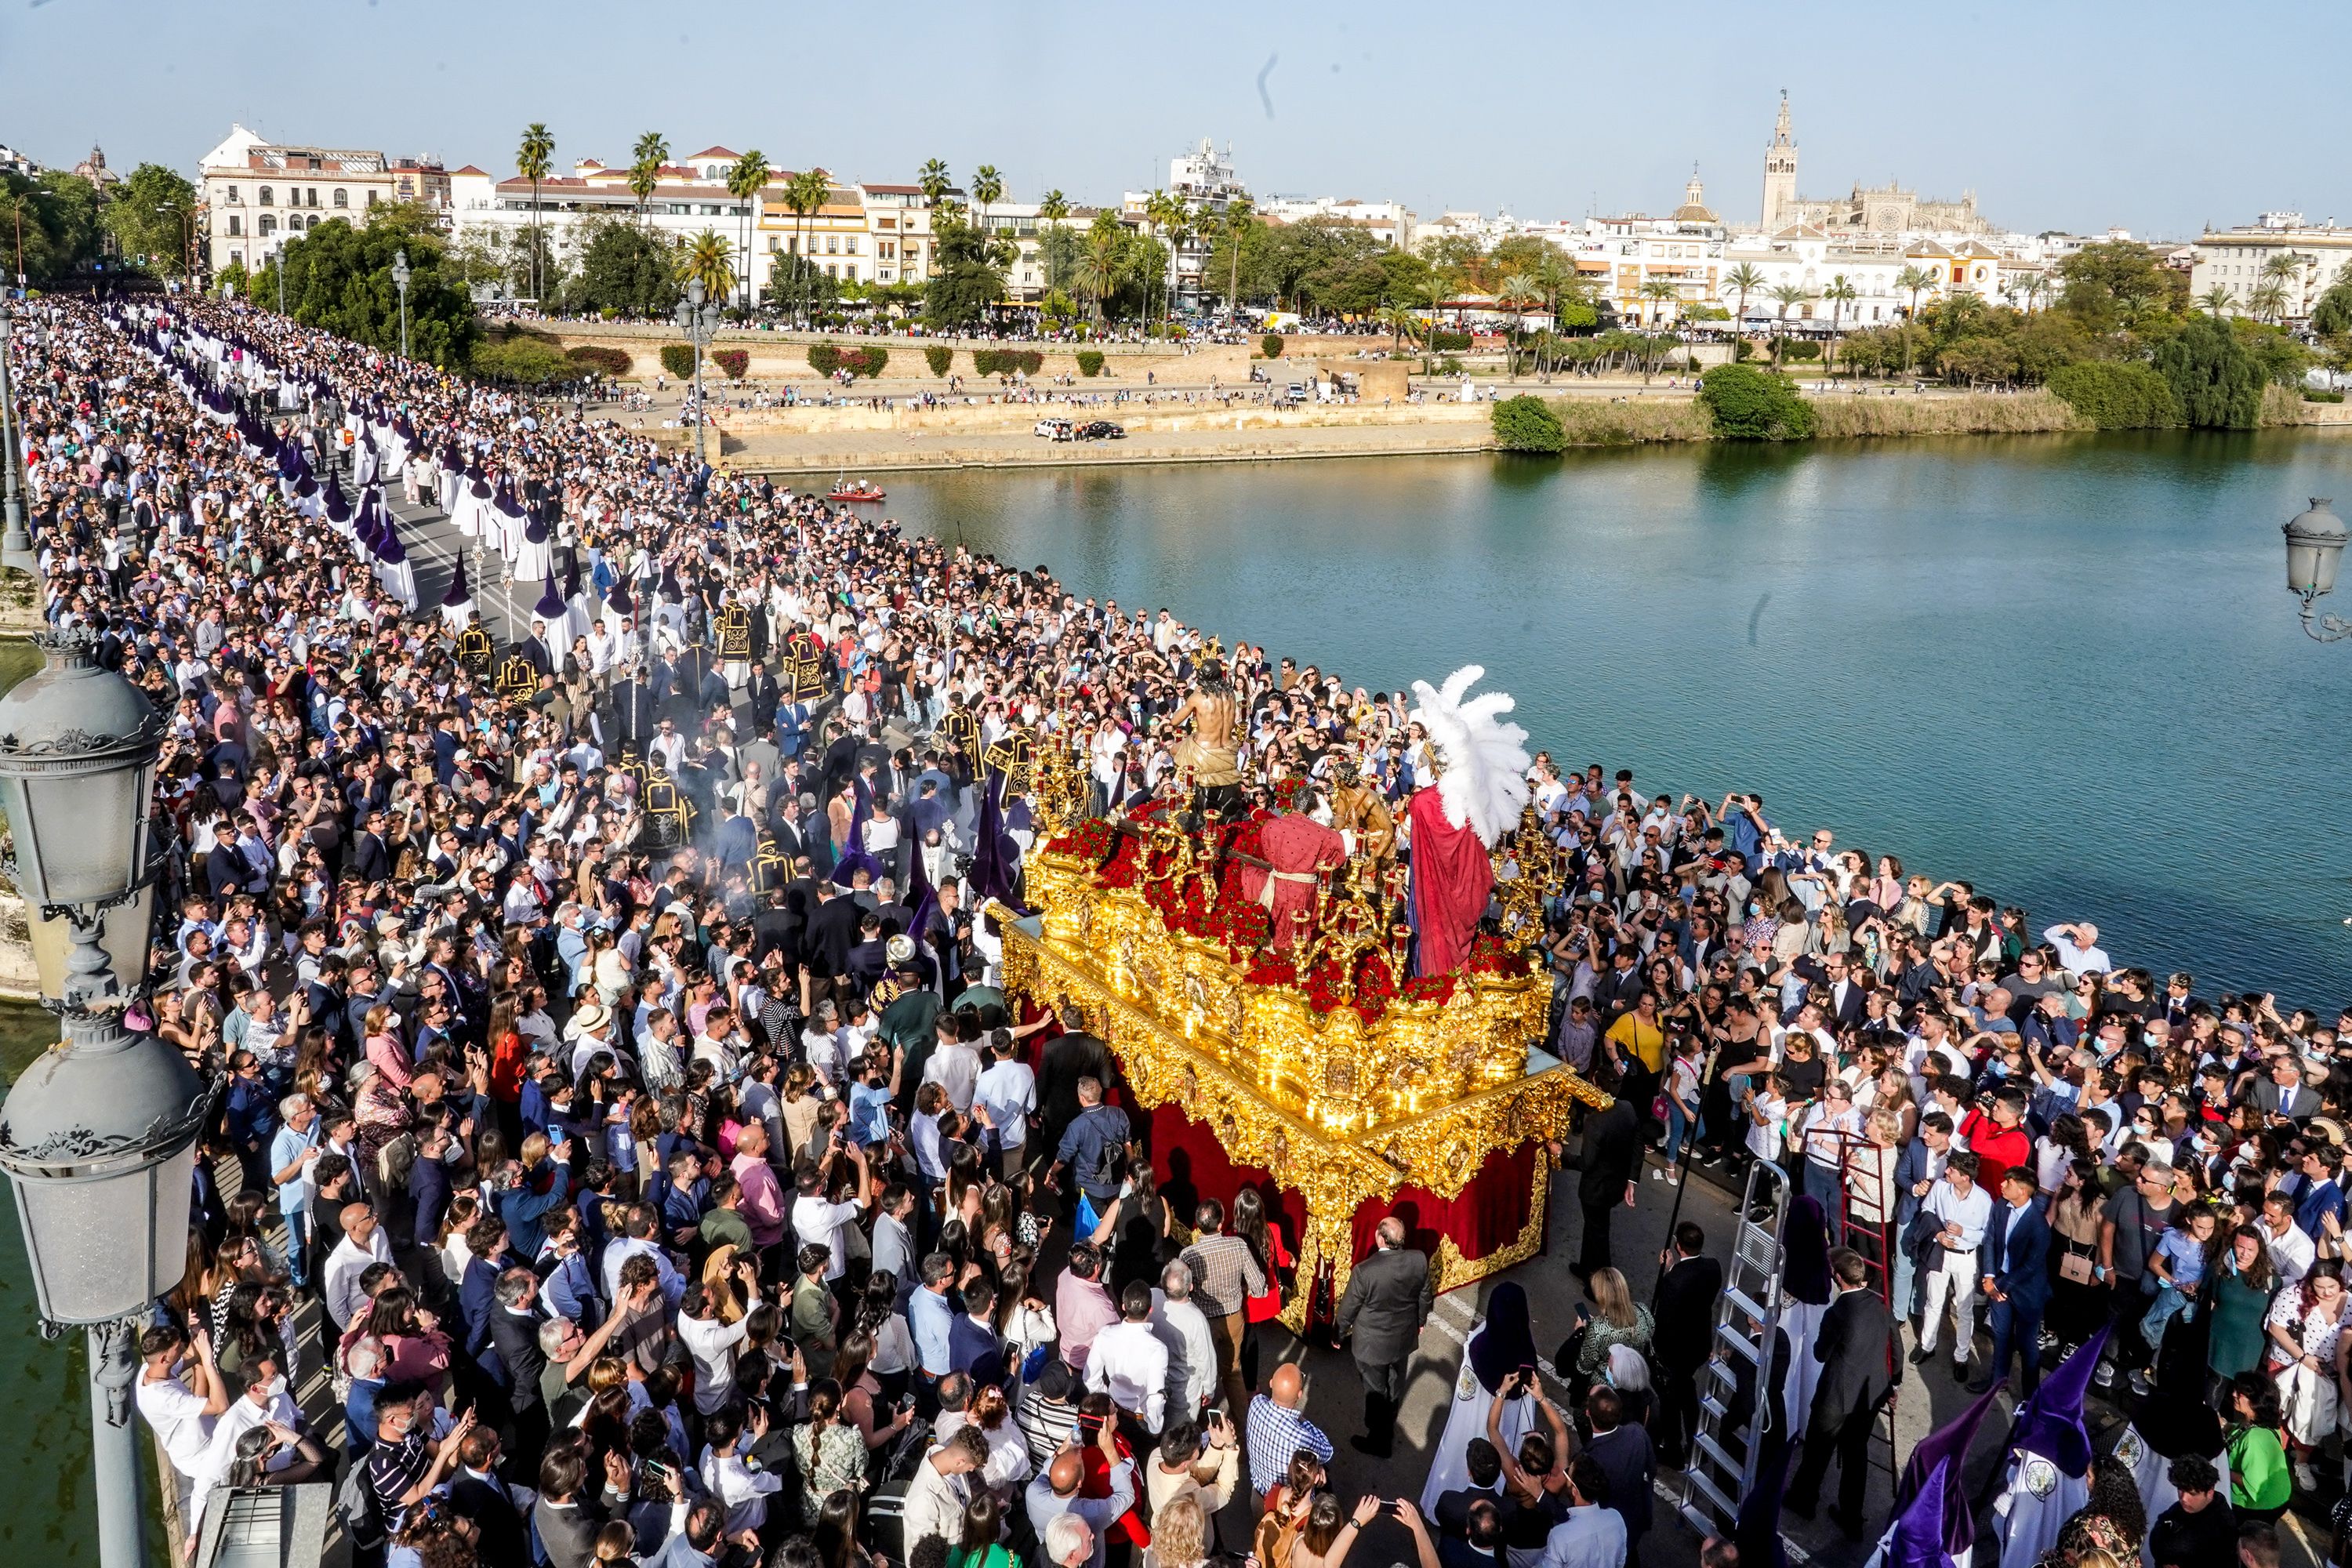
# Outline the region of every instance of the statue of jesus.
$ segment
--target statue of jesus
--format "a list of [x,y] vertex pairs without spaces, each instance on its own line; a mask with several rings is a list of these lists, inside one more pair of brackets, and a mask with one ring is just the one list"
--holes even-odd
[[1190,722],[1192,731],[1174,745],[1174,760],[1200,792],[1200,805],[1231,817],[1239,803],[1241,778],[1237,758],[1238,706],[1221,661],[1210,658],[1200,665],[1196,687],[1172,718],[1179,731]]

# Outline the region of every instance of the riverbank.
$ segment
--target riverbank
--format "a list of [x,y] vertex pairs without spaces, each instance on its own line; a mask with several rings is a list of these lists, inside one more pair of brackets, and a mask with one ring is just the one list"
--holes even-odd
[[[851,404],[724,412],[719,417],[720,464],[730,468],[782,475],[894,472],[970,468],[1076,468],[1320,458],[1460,454],[1496,451],[1489,404],[1435,401],[1383,406],[1368,404],[1278,407],[1135,400],[1100,405],[987,403],[877,408]],[[2019,393],[1835,393],[1810,397],[1821,439],[2086,433],[2088,426],[2063,401],[2044,390]],[[1570,447],[1604,448],[1662,443],[1712,442],[1709,417],[1689,390],[1530,389],[1559,415]],[[1128,431],[1124,439],[1087,443],[1050,441],[1033,433],[1045,417],[1110,418]],[[2273,406],[2273,422],[2352,428],[2352,405],[2300,404],[2284,399]]]

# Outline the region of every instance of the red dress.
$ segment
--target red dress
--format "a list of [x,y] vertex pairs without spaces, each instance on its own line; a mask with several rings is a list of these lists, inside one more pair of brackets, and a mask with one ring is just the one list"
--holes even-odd
[[1321,873],[1346,864],[1345,842],[1338,832],[1301,814],[1288,813],[1267,817],[1262,830],[1262,850],[1273,871],[1245,865],[1241,868],[1241,889],[1244,897],[1265,902],[1272,915],[1272,945],[1278,949],[1296,946],[1311,933]]

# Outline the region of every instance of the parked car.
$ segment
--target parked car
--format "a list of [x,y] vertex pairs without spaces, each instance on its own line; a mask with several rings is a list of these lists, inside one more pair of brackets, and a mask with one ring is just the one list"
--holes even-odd
[[1307,388],[1303,383],[1294,382],[1287,384],[1285,395],[1286,400],[1294,403],[1302,402],[1307,398]]
[[1126,432],[1120,425],[1106,420],[1089,421],[1076,431],[1076,438],[1082,440],[1121,439],[1125,437]]
[[1034,428],[1034,434],[1041,437],[1055,441],[1067,441],[1072,439],[1073,430],[1072,421],[1049,417],[1038,421]]

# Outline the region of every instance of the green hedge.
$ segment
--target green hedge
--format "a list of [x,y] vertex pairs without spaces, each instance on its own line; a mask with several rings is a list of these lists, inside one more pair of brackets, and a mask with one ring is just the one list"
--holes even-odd
[[748,371],[749,354],[747,350],[740,348],[723,348],[712,351],[711,359],[730,380],[740,381]]
[[2302,399],[2307,403],[2341,404],[2346,401],[2345,394],[2339,390],[2316,388],[2305,386],[2301,391]]
[[1801,440],[1812,437],[1817,425],[1814,410],[1785,378],[1746,365],[1719,365],[1706,372],[1702,379],[1698,401],[1709,411],[1714,436],[1722,440]]
[[949,374],[953,362],[953,349],[945,346],[930,345],[923,350],[931,375],[942,377]]
[[869,379],[879,376],[888,362],[889,351],[877,345],[845,349],[842,353],[842,364],[855,375]]
[[625,350],[600,345],[581,345],[568,351],[567,358],[584,370],[617,378],[630,374],[633,363],[632,357]]
[[1506,451],[1554,455],[1563,450],[1566,439],[1560,419],[1541,398],[1525,395],[1497,401],[1492,407],[1492,426],[1498,444]]
[[1266,332],[1261,340],[1261,347],[1264,356],[1269,359],[1279,358],[1284,351],[1284,340],[1281,335],[1274,332]]
[[475,345],[470,357],[471,369],[478,376],[525,386],[535,386],[574,379],[580,374],[580,367],[560,349],[536,338],[517,335],[499,342],[482,340]]
[[830,377],[841,368],[843,352],[839,345],[828,342],[821,342],[809,347],[806,356],[807,363],[823,376]]
[[695,367],[694,349],[688,343],[664,344],[660,352],[660,360],[665,370],[674,378],[686,379],[693,374]]
[[2183,423],[2179,400],[2168,380],[2149,364],[2137,362],[2083,361],[2059,367],[2048,377],[2047,387],[2084,420],[2100,429],[2171,428]]
[[980,349],[971,352],[975,373],[983,375],[1009,375],[1016,373],[1034,376],[1043,366],[1043,353],[1037,350]]
[[1469,350],[1472,346],[1472,336],[1468,331],[1435,331],[1431,333],[1430,346],[1433,352],[1458,352]]
[[1105,357],[1100,350],[1082,349],[1076,355],[1078,369],[1083,376],[1091,377],[1098,376],[1102,372]]

